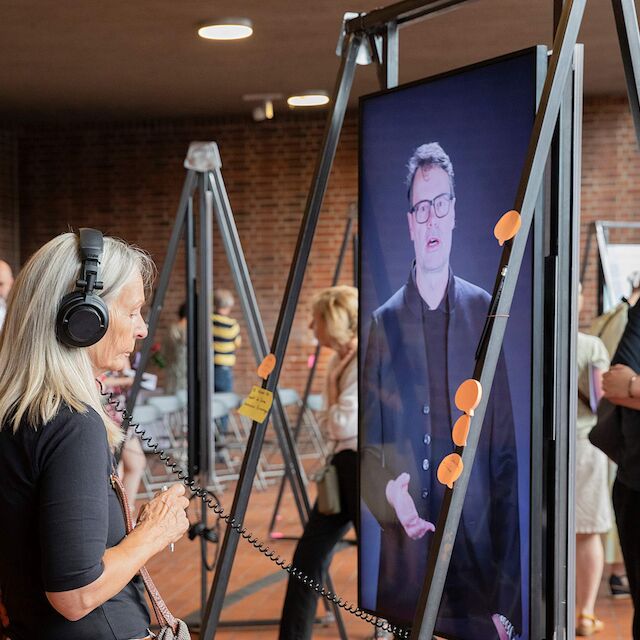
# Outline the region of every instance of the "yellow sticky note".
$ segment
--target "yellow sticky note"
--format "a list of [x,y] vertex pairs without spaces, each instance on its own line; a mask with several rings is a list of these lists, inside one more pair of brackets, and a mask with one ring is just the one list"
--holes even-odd
[[249,395],[244,401],[238,411],[241,414],[256,422],[261,423],[264,421],[272,405],[273,399],[273,392],[254,385]]

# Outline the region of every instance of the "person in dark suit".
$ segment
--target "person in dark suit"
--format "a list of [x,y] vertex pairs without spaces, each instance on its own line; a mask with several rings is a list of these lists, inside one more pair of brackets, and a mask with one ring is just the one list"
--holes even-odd
[[632,635],[635,640],[640,640],[640,526],[638,516],[640,505],[640,302],[636,302],[628,311],[628,322],[613,358],[610,370],[603,375],[603,386],[604,396],[612,403],[620,407],[618,433],[621,454],[613,489],[612,497],[616,521],[634,609],[634,615],[632,623]]
[[[408,180],[410,208],[406,218],[416,255],[406,284],[373,313],[362,376],[362,423],[361,496],[381,527],[381,537],[376,612],[394,622],[408,624],[412,620],[425,576],[427,553],[445,492],[436,475],[439,462],[454,449],[450,431],[459,414],[453,399],[459,384],[473,375],[475,353],[490,304],[490,295],[484,290],[452,274],[449,262],[455,218],[454,174],[450,159],[437,142],[420,146],[410,160]],[[512,408],[504,357],[500,355],[445,586],[437,628],[440,634],[456,638],[509,639],[522,631],[519,525],[516,448]]]

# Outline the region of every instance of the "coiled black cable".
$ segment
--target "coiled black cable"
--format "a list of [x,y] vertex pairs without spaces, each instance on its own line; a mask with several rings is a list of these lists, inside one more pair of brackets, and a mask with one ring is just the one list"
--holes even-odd
[[201,499],[203,504],[214,512],[217,517],[238,532],[242,538],[280,568],[302,582],[321,596],[347,612],[382,630],[392,632],[397,638],[408,638],[410,634],[407,630],[379,619],[356,606],[341,598],[279,556],[275,551],[261,541],[244,527],[241,522],[237,522],[232,513],[226,514],[218,499],[206,489],[201,488],[178,465],[153,439],[139,424],[133,422],[131,417],[112,393],[104,391],[102,384],[98,380],[101,395],[107,399],[107,403],[123,417],[123,424],[133,428],[134,432],[153,454],[157,455],[168,470],[192,492],[193,496]]

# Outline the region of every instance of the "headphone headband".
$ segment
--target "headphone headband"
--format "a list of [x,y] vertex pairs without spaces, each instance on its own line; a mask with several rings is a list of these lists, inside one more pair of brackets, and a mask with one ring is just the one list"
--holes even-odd
[[98,280],[98,270],[103,251],[104,243],[102,233],[97,230],[89,228],[81,228],[79,237],[80,243],[80,252],[82,263],[82,268],[80,276],[75,285],[80,289],[84,289],[85,294],[90,295],[94,289],[99,290],[103,289],[103,283]]
[[99,268],[104,246],[103,234],[96,229],[86,228],[81,228],[79,234],[79,246],[82,265],[79,278],[76,282],[76,291],[68,294],[60,301],[56,322],[56,333],[60,341],[64,344],[71,347],[88,347],[99,341],[104,335],[108,327],[108,310],[103,300],[93,292],[103,288],[103,283],[99,278]]

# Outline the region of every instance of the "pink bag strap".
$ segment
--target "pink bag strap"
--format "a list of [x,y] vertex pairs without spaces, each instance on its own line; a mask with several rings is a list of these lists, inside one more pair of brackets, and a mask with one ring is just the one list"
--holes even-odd
[[[155,614],[160,626],[169,626],[176,634],[178,624],[176,618],[172,615],[151,578],[145,566],[141,566],[140,573],[154,609]],[[110,474],[111,483],[116,492],[122,507],[124,515],[127,535],[131,533],[134,527],[128,500],[123,484],[117,474]]]

